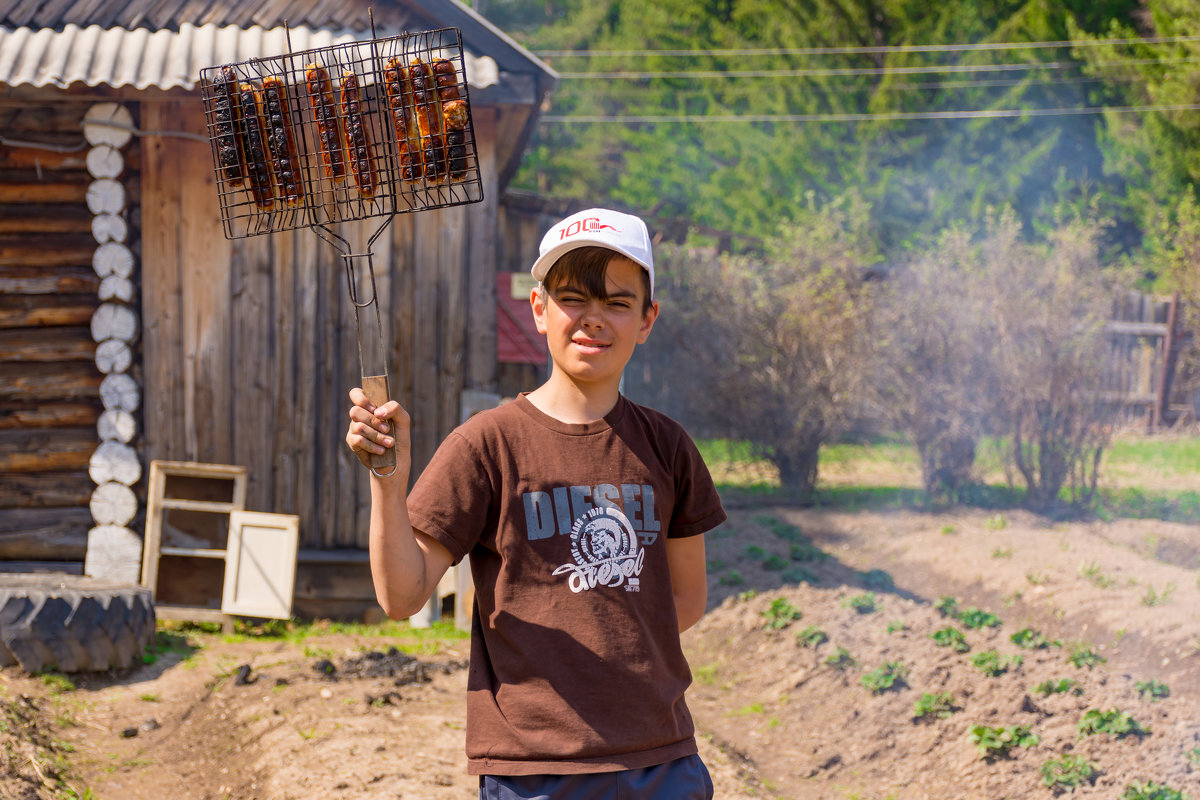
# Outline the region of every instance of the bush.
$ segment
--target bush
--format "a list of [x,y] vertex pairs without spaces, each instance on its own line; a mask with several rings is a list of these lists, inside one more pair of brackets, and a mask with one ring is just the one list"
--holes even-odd
[[773,600],[768,608],[761,615],[768,620],[763,626],[768,630],[780,630],[789,626],[794,622],[802,618],[802,612],[785,598],[780,597]]
[[1151,781],[1143,784],[1137,782],[1127,785],[1118,800],[1189,800],[1190,796],[1165,785]]
[[936,631],[929,636],[938,646],[951,648],[957,652],[968,652],[970,647],[961,631],[951,626],[947,626]]
[[875,694],[879,694],[904,685],[910,670],[900,662],[891,661],[863,675],[860,683]]
[[1006,757],[1014,747],[1029,747],[1038,743],[1039,737],[1031,732],[1030,727],[1022,725],[994,727],[982,725],[973,725],[969,731],[968,738],[977,748],[981,757],[990,760],[999,757]]
[[861,394],[871,381],[869,365],[872,343],[872,286],[864,281],[865,267],[877,260],[869,228],[869,210],[862,201],[850,197],[819,207],[812,202],[767,245],[765,258],[726,255],[699,248],[660,248],[657,289],[664,303],[669,303],[674,312],[663,316],[642,358],[655,386],[666,387],[681,400],[646,398],[668,413],[684,411],[690,422],[718,434],[751,442],[756,452],[776,466],[782,486],[802,498],[810,498],[816,485],[819,446],[831,436],[845,429]]
[[1046,761],[1038,768],[1044,785],[1050,788],[1057,794],[1066,791],[1072,792],[1081,785],[1093,783],[1096,773],[1096,768],[1082,756],[1068,754],[1057,760],[1053,759]]
[[1149,730],[1133,719],[1129,713],[1115,709],[1102,711],[1098,709],[1088,709],[1077,726],[1080,738],[1102,733],[1106,733],[1116,738],[1123,738],[1130,735],[1141,736],[1148,734]]
[[948,718],[954,713],[956,709],[952,695],[947,692],[934,693],[923,693],[919,699],[914,702],[914,717],[919,719],[927,717]]

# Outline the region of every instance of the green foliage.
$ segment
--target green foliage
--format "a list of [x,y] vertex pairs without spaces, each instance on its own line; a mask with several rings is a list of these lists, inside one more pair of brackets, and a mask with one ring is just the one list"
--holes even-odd
[[1079,574],[1087,580],[1100,588],[1111,588],[1117,584],[1117,579],[1103,572],[1101,566],[1096,562],[1092,562],[1085,564],[1081,564],[1079,568]]
[[1157,592],[1153,586],[1149,586],[1146,593],[1141,599],[1141,604],[1153,607],[1165,604],[1177,588],[1174,583],[1168,583],[1161,593]]
[[1030,726],[1020,725],[994,727],[978,724],[969,729],[968,737],[972,744],[975,744],[981,757],[988,760],[1008,756],[1014,747],[1029,747],[1038,743],[1039,737],[1031,731]]
[[1007,517],[1002,514],[996,514],[985,520],[984,525],[985,530],[994,531],[1002,530],[1006,528],[1008,524]]
[[808,626],[797,633],[797,641],[800,646],[808,648],[815,648],[828,640],[828,636],[823,630],[816,626]]
[[929,636],[938,646],[951,648],[957,652],[968,652],[970,647],[963,633],[953,626],[948,626],[937,630]]
[[744,556],[750,559],[758,561],[764,559],[767,555],[767,551],[758,545],[750,544],[745,547],[743,551]]
[[1187,760],[1190,764],[1200,766],[1200,746],[1196,746],[1187,751],[1186,756]]
[[976,653],[969,657],[970,662],[988,677],[996,677],[1008,671],[1021,665],[1023,658],[1019,655],[1012,655],[1002,656],[997,650],[989,650]]
[[744,585],[745,581],[742,575],[736,570],[730,569],[723,574],[718,581],[720,585],[731,586],[735,586]]
[[74,691],[77,687],[73,680],[68,676],[53,669],[45,669],[37,674],[43,685],[53,694],[62,694]]
[[1106,662],[1105,658],[1097,653],[1085,644],[1078,643],[1071,646],[1070,652],[1067,659],[1073,666],[1090,669]]
[[1038,768],[1044,785],[1056,793],[1067,792],[1074,792],[1076,788],[1093,782],[1096,775],[1096,767],[1081,756],[1072,754],[1067,754],[1058,759],[1050,759],[1046,761]]
[[939,600],[934,603],[934,608],[944,616],[953,618],[957,618],[959,613],[957,600],[951,596],[942,596]]
[[1135,688],[1143,698],[1152,702],[1169,697],[1171,693],[1168,685],[1158,680],[1151,680],[1147,681],[1139,681],[1135,683]]
[[825,664],[839,671],[845,671],[858,666],[858,661],[843,647],[840,646],[836,648],[835,652],[825,659]]
[[868,591],[868,593],[859,594],[843,599],[842,606],[853,610],[860,614],[868,614],[876,612],[879,608],[875,594]]
[[1033,687],[1032,691],[1036,692],[1045,696],[1058,693],[1071,693],[1077,695],[1081,695],[1083,691],[1076,680],[1068,678],[1063,678],[1056,681],[1049,679],[1042,682]]
[[971,607],[957,615],[959,620],[967,629],[980,629],[986,627],[999,627],[1002,623],[1000,619],[995,615],[977,608]]
[[1164,784],[1160,784],[1153,781],[1144,783],[1136,782],[1127,785],[1118,800],[1189,800],[1190,795],[1183,793]]
[[767,630],[781,630],[802,618],[802,612],[785,598],[779,597],[772,601],[769,607],[762,614],[767,620],[764,626]]
[[924,718],[928,717],[949,718],[957,709],[952,695],[946,691],[936,693],[923,693],[918,700],[914,702],[914,709],[913,714],[914,718]]
[[906,630],[907,626],[903,619],[896,619],[889,622],[886,627],[887,634],[891,634]]
[[762,564],[763,568],[769,571],[783,571],[788,565],[788,561],[777,555],[773,554],[763,560]]
[[805,541],[791,544],[789,550],[789,556],[791,560],[799,562],[813,562],[817,561],[828,560],[830,556],[810,542]]
[[1034,629],[1026,627],[1016,632],[1010,637],[1010,641],[1019,647],[1027,649],[1045,649],[1052,646],[1061,647],[1064,643],[1060,640],[1052,640],[1048,639],[1040,632]]
[[904,685],[910,671],[908,667],[899,662],[889,661],[881,666],[864,674],[860,680],[861,684],[875,694],[879,694]]
[[1083,716],[1077,726],[1080,738],[1096,734],[1105,733],[1109,734],[1116,738],[1123,738],[1130,735],[1142,736],[1149,733],[1149,729],[1144,727],[1139,723],[1127,712],[1116,709],[1103,710],[1095,709],[1089,709]]

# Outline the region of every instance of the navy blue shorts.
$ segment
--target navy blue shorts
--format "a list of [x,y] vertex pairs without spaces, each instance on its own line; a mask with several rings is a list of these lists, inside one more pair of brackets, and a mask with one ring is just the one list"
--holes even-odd
[[713,784],[706,768],[697,754],[648,768],[613,772],[570,775],[480,776],[479,800],[712,800],[714,795]]

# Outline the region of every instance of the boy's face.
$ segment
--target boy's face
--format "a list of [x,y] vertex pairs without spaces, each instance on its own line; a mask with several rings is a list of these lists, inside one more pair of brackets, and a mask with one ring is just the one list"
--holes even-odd
[[603,300],[585,293],[584,288],[564,282],[551,289],[533,289],[531,302],[538,331],[545,334],[555,368],[582,383],[617,382],[636,345],[645,342],[658,315],[658,303],[653,301],[643,314],[645,289],[642,267],[621,256],[614,256],[607,264],[605,275],[607,297]]

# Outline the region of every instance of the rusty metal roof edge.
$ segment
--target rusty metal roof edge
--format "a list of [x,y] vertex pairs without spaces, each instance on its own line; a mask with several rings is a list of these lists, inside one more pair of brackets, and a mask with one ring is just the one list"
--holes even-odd
[[[171,89],[178,88],[195,89],[201,69],[214,65],[280,55],[288,51],[287,29],[281,26],[273,28],[182,24],[178,31],[66,25],[62,30],[0,27],[0,85],[66,88],[75,85]],[[361,40],[363,33],[350,30],[334,31],[297,27],[290,28],[292,52]],[[498,66],[493,58],[464,52],[468,81],[473,88],[483,88],[500,82]],[[401,31],[378,31],[381,36],[395,35]]]

